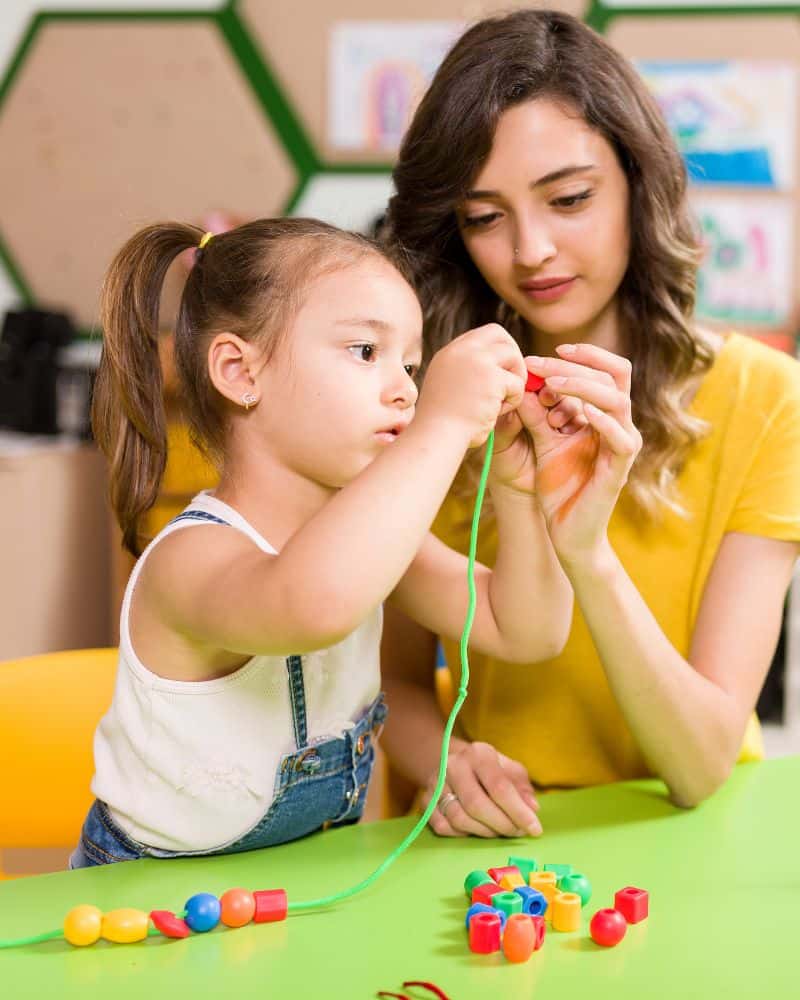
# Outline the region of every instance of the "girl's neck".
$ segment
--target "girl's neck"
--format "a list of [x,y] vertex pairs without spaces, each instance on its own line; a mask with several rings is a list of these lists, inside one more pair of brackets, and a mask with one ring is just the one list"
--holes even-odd
[[246,461],[237,461],[234,455],[227,458],[217,488],[213,491],[216,498],[230,505],[239,513],[279,552],[292,536],[317,513],[332,496],[333,491],[309,480],[295,471],[276,461],[273,456],[261,454],[256,458],[251,451]]

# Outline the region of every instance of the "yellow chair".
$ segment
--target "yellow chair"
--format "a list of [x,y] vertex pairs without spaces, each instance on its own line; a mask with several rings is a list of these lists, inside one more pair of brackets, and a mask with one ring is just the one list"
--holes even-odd
[[111,702],[118,654],[116,648],[101,648],[48,653],[0,663],[0,879],[64,867],[68,853],[76,844],[85,815],[92,801],[90,783],[93,773],[93,732]]

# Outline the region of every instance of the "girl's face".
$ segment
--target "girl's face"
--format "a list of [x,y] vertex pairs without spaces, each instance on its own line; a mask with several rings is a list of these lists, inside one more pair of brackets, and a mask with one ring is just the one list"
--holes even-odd
[[536,331],[559,342],[567,340],[595,340],[616,348],[616,294],[627,267],[629,255],[628,181],[610,144],[575,113],[549,99],[536,99],[508,109],[500,118],[490,153],[456,212],[466,249],[491,288]]
[[415,379],[422,355],[422,310],[412,288],[391,265],[374,254],[315,279],[304,292],[304,300],[281,347],[259,375],[261,400],[253,416],[258,414],[260,435],[282,464],[304,478],[327,487],[340,488],[361,471],[404,430],[414,415],[418,392]]

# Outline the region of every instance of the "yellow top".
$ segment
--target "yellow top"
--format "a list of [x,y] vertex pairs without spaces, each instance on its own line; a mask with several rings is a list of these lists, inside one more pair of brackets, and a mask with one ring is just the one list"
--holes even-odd
[[[800,366],[795,360],[748,337],[733,334],[727,339],[690,405],[693,413],[709,422],[712,431],[697,445],[678,479],[681,504],[695,515],[687,521],[667,509],[660,524],[643,526],[624,491],[609,524],[609,539],[621,562],[676,650],[686,657],[705,582],[725,532],[734,531],[784,540],[800,540]],[[561,656],[534,666],[509,664],[470,653],[470,692],[458,719],[468,739],[486,741],[525,764],[534,783],[541,787],[576,787],[646,776],[648,768],[613,697],[580,609],[576,608],[568,642]],[[459,551],[467,551],[473,499],[448,498],[433,525],[437,535]],[[496,548],[496,531],[491,521],[481,524],[477,558],[491,566]],[[759,727],[754,717],[747,731],[740,760],[763,756]],[[460,669],[457,643],[445,643],[446,661],[456,675]]]

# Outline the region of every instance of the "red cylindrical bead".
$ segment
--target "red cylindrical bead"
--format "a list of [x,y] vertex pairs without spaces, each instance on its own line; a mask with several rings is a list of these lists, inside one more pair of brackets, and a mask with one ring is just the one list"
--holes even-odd
[[255,891],[253,895],[255,902],[255,910],[252,922],[257,923],[281,921],[287,917],[288,901],[286,891],[282,889]]

